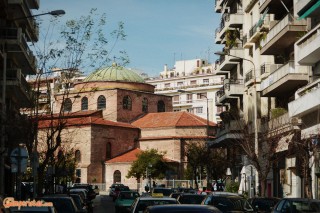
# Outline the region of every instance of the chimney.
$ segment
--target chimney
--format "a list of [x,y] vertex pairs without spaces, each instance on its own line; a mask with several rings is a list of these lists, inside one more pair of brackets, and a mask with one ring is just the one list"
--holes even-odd
[[165,64],[164,67],[164,71],[167,72],[167,64]]

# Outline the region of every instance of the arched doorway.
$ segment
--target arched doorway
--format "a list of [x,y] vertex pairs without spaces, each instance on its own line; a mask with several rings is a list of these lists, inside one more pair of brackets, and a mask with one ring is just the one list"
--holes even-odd
[[113,175],[113,183],[121,183],[121,172],[118,170],[116,170]]

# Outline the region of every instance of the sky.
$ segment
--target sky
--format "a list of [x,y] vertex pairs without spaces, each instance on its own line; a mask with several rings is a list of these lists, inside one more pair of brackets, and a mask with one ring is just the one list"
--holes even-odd
[[[115,29],[119,21],[124,22],[124,31],[127,36],[125,41],[117,42],[118,48],[126,51],[130,60],[126,68],[131,68],[147,74],[151,77],[158,76],[163,69],[166,63],[170,69],[174,66],[174,62],[178,60],[189,60],[199,58],[208,59],[211,63],[218,58],[213,53],[222,49],[220,45],[214,44],[214,40],[215,30],[218,26],[220,21],[220,14],[216,14],[214,10],[215,0],[56,0],[52,1],[48,0],[40,0],[40,7],[37,11],[33,11],[34,14],[47,12],[60,9],[65,10],[66,15],[59,17],[59,22],[63,23],[67,20],[78,18],[82,15],[87,15],[91,8],[97,8],[99,13],[105,13],[107,18],[107,25]],[[45,26],[41,25],[40,31],[45,30]]]

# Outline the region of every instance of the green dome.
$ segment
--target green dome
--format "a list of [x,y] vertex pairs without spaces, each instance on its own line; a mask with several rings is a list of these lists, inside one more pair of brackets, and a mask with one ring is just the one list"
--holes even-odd
[[114,81],[127,82],[131,82],[144,83],[144,79],[136,73],[133,71],[117,65],[118,64],[113,64],[112,66],[99,69],[95,71],[89,75],[84,79],[84,82],[101,81]]

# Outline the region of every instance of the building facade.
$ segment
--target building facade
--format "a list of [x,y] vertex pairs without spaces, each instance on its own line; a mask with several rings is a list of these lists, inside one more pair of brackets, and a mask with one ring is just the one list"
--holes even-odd
[[221,86],[224,78],[224,75],[217,75],[216,72],[217,67],[208,63],[207,60],[201,59],[195,59],[191,60],[187,60],[177,61],[172,69],[169,69],[167,65],[165,65],[163,70],[158,78],[150,78],[147,82],[155,86],[155,93],[169,95],[173,97],[173,111],[187,111],[216,123],[220,121],[220,117],[219,114],[224,110],[224,106],[215,106],[215,95]]
[[[295,58],[298,53],[294,44],[312,27],[309,18],[299,18],[297,6],[303,3],[290,0],[277,1],[261,0],[241,0],[235,1],[217,0],[215,6],[215,11],[222,14],[220,26],[216,31],[215,42],[225,45],[218,61],[220,71],[226,71],[230,73],[225,80],[228,85],[224,84],[222,92],[217,95],[217,105],[227,105],[228,107],[223,127],[217,134],[217,138],[211,145],[221,144],[229,147],[230,151],[234,148],[234,144],[245,141],[248,135],[254,148],[252,151],[259,157],[264,156],[266,148],[273,144],[275,155],[280,158],[273,166],[265,180],[266,188],[266,196],[289,197],[303,197],[307,193],[301,187],[307,179],[303,180],[297,166],[297,157],[290,148],[301,142],[300,121],[290,113],[289,103],[295,99],[297,90],[309,82],[312,68],[309,64],[298,63]],[[248,173],[248,167],[252,168],[254,163],[246,160],[247,153],[239,152],[243,157],[234,160],[234,165],[232,173],[242,181],[241,176],[255,178],[254,191],[248,188],[244,189],[252,196],[259,192],[261,182],[256,171]],[[225,92],[227,87],[231,92]]]
[[33,104],[32,95],[28,84],[25,78],[26,75],[32,75],[36,74],[36,67],[37,61],[29,46],[29,42],[38,42],[39,32],[38,26],[34,18],[25,18],[32,16],[32,9],[39,9],[39,0],[32,0],[14,1],[0,0],[0,79],[1,91],[0,95],[1,121],[1,138],[0,151],[1,155],[0,172],[0,194],[13,194],[14,188],[12,178],[14,174],[10,171],[10,152],[21,144],[26,144],[26,134],[23,133],[24,126],[28,124],[24,121],[26,120],[20,113],[21,108],[29,107]]

